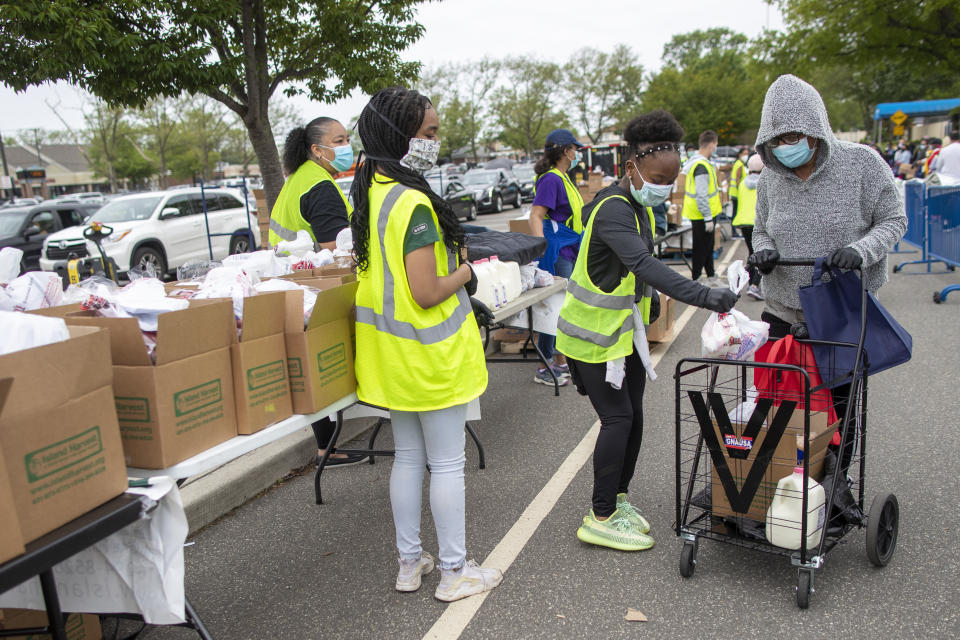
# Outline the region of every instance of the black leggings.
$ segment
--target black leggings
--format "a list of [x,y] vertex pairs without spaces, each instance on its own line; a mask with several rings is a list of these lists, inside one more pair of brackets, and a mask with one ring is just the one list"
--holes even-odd
[[335,425],[333,421],[328,418],[323,418],[311,424],[316,440],[318,449],[326,449],[333,435]]
[[[851,391],[851,383],[846,383],[833,388],[831,392],[835,411],[841,422],[844,418]],[[765,310],[761,315],[761,320],[770,324],[769,340],[779,339],[789,334],[790,324]],[[847,473],[851,461],[855,445],[857,433],[849,433],[843,453],[839,458],[842,473]],[[839,446],[831,444],[827,447],[837,455]]]
[[703,220],[691,220],[692,230],[692,279],[696,280],[701,276],[701,271],[705,271],[707,277],[715,277],[713,260],[714,244],[714,236],[713,231],[706,231],[707,223]]
[[[739,226],[737,227],[741,232],[745,240],[748,250],[748,256],[754,253],[752,242],[753,225],[747,226]],[[748,269],[750,277],[749,285],[759,286],[761,279],[761,274],[755,266]]]
[[626,360],[626,374],[620,390],[616,390],[606,382],[606,363],[587,363],[567,358],[575,384],[585,389],[600,419],[601,425],[593,455],[594,473],[594,484],[592,502],[594,515],[608,518],[616,509],[616,497],[618,493],[626,493],[634,473],[642,441],[643,423],[642,403],[646,377],[646,373],[638,354],[634,351]]

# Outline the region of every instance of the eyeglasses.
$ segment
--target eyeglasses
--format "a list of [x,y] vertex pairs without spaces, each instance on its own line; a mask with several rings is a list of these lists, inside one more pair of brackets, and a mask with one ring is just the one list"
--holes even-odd
[[806,136],[804,134],[797,132],[788,132],[772,139],[767,143],[770,148],[774,148],[784,144],[791,145],[796,144]]

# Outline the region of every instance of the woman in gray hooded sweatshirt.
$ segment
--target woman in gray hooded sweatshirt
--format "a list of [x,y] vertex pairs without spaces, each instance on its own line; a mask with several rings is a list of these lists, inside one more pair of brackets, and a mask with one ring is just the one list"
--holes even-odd
[[763,279],[765,307],[762,319],[771,324],[771,337],[782,337],[795,325],[793,333],[805,334],[798,289],[811,282],[812,268],[775,268],[780,257],[828,257],[828,265],[845,269],[862,268],[867,288],[874,293],[887,281],[887,254],[907,231],[906,215],[891,172],[879,154],[867,146],[838,140],[833,134],[821,96],[813,86],[792,75],[782,75],[767,89],[756,146],[765,166],[758,185],[755,226],[752,239],[754,253],[748,261],[766,275]]
[[[906,232],[907,219],[890,170],[878,153],[864,145],[839,140],[833,135],[822,98],[814,87],[792,75],[782,75],[769,88],[765,98],[756,147],[765,165],[758,184],[753,251],[747,262],[765,274],[762,283],[765,305],[761,319],[770,324],[770,338],[781,338],[789,332],[801,338],[808,337],[798,294],[799,288],[812,282],[812,267],[776,267],[779,258],[827,257],[829,266],[845,269],[861,268],[867,288],[874,293],[887,281],[887,254]],[[849,393],[849,384],[833,389],[834,403],[841,416]],[[843,470],[849,466],[851,447],[840,456]]]

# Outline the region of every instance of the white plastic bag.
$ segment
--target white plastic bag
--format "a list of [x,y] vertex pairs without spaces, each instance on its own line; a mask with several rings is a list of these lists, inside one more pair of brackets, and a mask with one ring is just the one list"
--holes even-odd
[[272,279],[260,283],[255,286],[258,293],[264,293],[277,291],[294,290],[303,290],[303,295],[304,328],[306,327],[314,309],[319,291],[317,289],[301,285],[289,280],[279,279]]
[[[733,309],[728,313],[711,313],[701,332],[701,357],[731,360],[748,360],[756,350],[766,342],[769,336],[769,324],[761,321],[754,321],[740,311]],[[728,267],[727,276],[730,289],[738,295],[749,282],[749,276],[741,261],[737,260]]]
[[86,310],[102,309],[112,305],[112,301],[119,292],[119,288],[115,282],[102,276],[92,276],[76,284],[69,285],[62,299],[62,305],[79,304]]
[[212,270],[207,274],[194,299],[220,298],[231,298],[238,330],[242,332],[243,302],[245,297],[256,295],[255,285],[259,282],[259,278],[252,277],[243,270],[237,267],[224,266]]
[[301,257],[305,254],[314,250],[314,242],[310,235],[307,231],[301,230],[297,232],[296,240],[290,241],[280,241],[275,248],[277,255],[289,255]]
[[13,312],[0,311],[0,326],[4,327],[0,335],[0,355],[37,347],[69,339],[69,332],[63,319],[36,315]]
[[231,255],[223,259],[223,266],[241,268],[249,275],[258,279],[281,276],[290,272],[289,262],[278,258],[273,251],[262,250],[251,253],[244,253]]
[[338,257],[345,256],[352,256],[353,248],[352,229],[348,226],[339,232],[336,239],[336,248],[333,254]]
[[6,247],[0,250],[0,285],[4,285],[12,281],[19,275],[23,251],[19,249],[11,247]]
[[520,265],[521,285],[521,292],[527,291],[535,287],[535,277],[537,269],[536,264]]
[[28,272],[11,281],[6,288],[6,293],[12,302],[14,311],[27,311],[56,306],[60,306],[63,295],[63,286],[60,276],[51,272]]
[[101,314],[108,317],[135,317],[142,332],[156,332],[158,328],[158,316],[163,313],[185,309],[189,306],[187,300],[167,297],[164,285],[160,280],[149,278],[142,278],[132,282],[119,290],[114,296],[112,301],[112,307],[101,309]]

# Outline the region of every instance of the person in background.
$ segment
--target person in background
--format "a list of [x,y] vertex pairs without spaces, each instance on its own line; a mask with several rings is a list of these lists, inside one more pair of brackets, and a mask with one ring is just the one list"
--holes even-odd
[[[764,274],[763,285],[765,304],[761,319],[770,324],[770,337],[775,340],[789,333],[801,338],[808,337],[798,291],[812,281],[813,267],[776,267],[781,256],[789,258],[826,257],[828,267],[843,269],[861,269],[865,284],[874,293],[888,280],[888,253],[908,229],[904,205],[888,167],[868,146],[838,140],[833,133],[823,101],[815,87],[792,75],[783,75],[772,83],[765,96],[756,148],[764,163],[757,191],[756,217],[752,240],[754,252],[748,260],[748,266],[757,267]],[[842,385],[832,390],[838,414],[843,416],[850,385]],[[855,438],[850,437],[850,449],[840,456],[841,469],[848,469]]]
[[[732,221],[732,226],[741,230],[748,250],[748,255],[754,254],[752,240],[755,219],[757,198],[757,188],[764,163],[758,154],[754,154],[747,162],[748,173],[741,182],[739,191],[740,201],[736,214]],[[750,275],[750,280],[747,294],[758,300],[764,300],[760,287],[761,275],[758,269],[754,267],[749,269]]]
[[948,136],[943,139],[943,144],[939,154],[932,164],[933,170],[943,176],[956,180],[960,180],[960,142],[951,136]]
[[422,174],[435,166],[440,147],[438,115],[428,99],[414,90],[394,86],[374,94],[359,116],[358,129],[367,158],[357,171],[353,187],[356,209],[351,221],[358,275],[356,302],[356,360],[357,394],[361,401],[389,409],[395,444],[395,456],[390,479],[390,494],[400,566],[394,588],[402,592],[417,591],[436,560],[422,548],[420,533],[422,486],[426,468],[430,468],[430,507],[438,538],[441,578],[433,596],[442,601],[454,601],[495,588],[502,581],[502,573],[467,560],[465,537],[465,424],[467,403],[481,395],[487,387],[487,370],[479,330],[469,296],[476,292],[477,279],[470,264],[460,259],[465,252],[464,235],[456,215],[446,201],[432,191]]
[[623,551],[640,551],[654,546],[649,523],[626,497],[634,473],[643,437],[643,397],[647,372],[642,358],[648,355],[644,336],[638,336],[643,355],[634,344],[634,334],[659,316],[659,290],[682,302],[724,313],[732,309],[738,298],[729,288],[710,288],[682,276],[653,257],[653,207],[667,200],[681,168],[679,145],[684,131],[671,113],[659,109],[630,120],[622,135],[627,144],[624,178],[601,191],[583,211],[586,222],[582,245],[567,288],[558,324],[557,349],[567,355],[578,391],[587,394],[602,423],[593,454],[594,477],[592,507],[576,534],[580,541]]
[[[577,188],[568,175],[569,170],[581,162],[580,150],[583,146],[568,129],[557,129],[549,133],[546,139],[543,155],[534,166],[536,177],[533,205],[530,216],[530,224],[533,235],[547,238],[547,248],[538,266],[558,277],[569,278],[578,254],[582,230],[581,215],[583,200]],[[541,332],[538,339],[538,347],[550,365],[560,385],[566,385],[570,383],[569,368],[563,355],[555,353],[555,336]],[[555,383],[551,372],[539,367],[533,380],[537,383],[551,386]]]
[[931,175],[934,171],[934,162],[941,150],[941,141],[931,137],[930,150],[924,162],[923,172],[925,177]]
[[910,165],[911,161],[912,155],[904,140],[901,140],[898,145],[898,148],[894,155],[893,171],[896,176],[901,179],[905,179],[905,175],[906,167]]
[[[306,231],[320,248],[335,249],[337,234],[348,226],[352,207],[331,174],[348,170],[353,165],[353,152],[348,133],[339,121],[328,117],[317,117],[304,126],[294,128],[286,137],[283,153],[283,166],[288,176],[273,208],[269,225],[269,243],[274,248],[279,242],[296,240],[297,231]],[[311,424],[318,447],[317,458],[318,464],[334,432],[334,424],[328,417]],[[356,463],[365,460],[365,455],[335,453],[327,457],[326,466],[330,467]]]
[[738,198],[739,186],[747,173],[747,169],[746,165],[749,157],[749,147],[744,147],[739,150],[736,159],[731,169],[728,188],[728,192],[732,205],[732,216],[736,217],[738,205]]
[[717,148],[718,138],[716,132],[709,130],[701,133],[698,140],[699,149],[683,168],[686,178],[682,215],[692,223],[692,280],[699,280],[702,271],[706,274],[708,286],[724,286],[716,279],[713,260],[714,244],[713,225],[709,224],[720,214],[722,209],[717,172],[709,160]]

